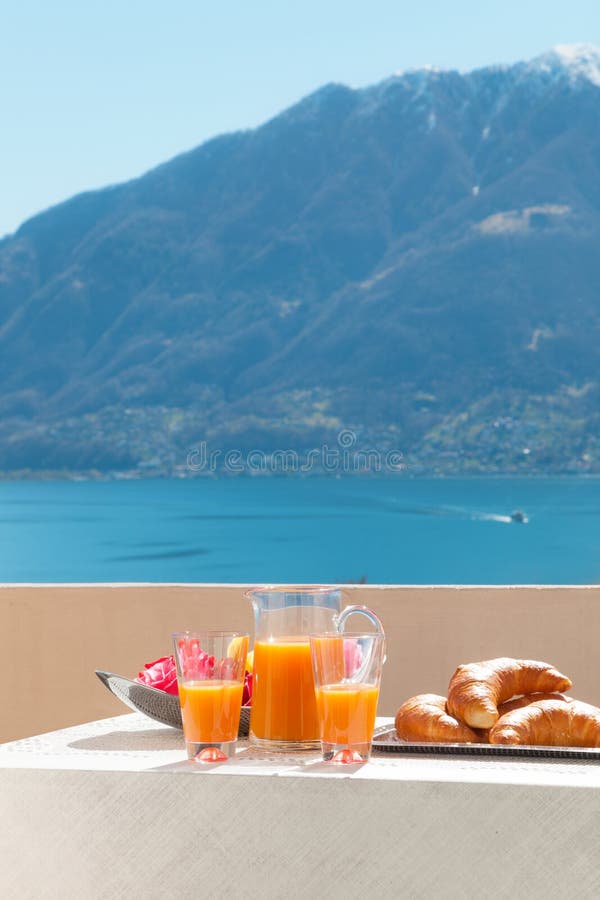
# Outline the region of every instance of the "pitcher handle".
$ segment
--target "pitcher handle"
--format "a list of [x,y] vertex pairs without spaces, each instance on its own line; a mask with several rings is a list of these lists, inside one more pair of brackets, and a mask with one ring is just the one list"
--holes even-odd
[[382,622],[374,612],[369,608],[363,605],[351,605],[346,607],[335,619],[335,624],[336,630],[340,633],[344,633],[344,627],[349,617],[355,614],[363,615],[375,627],[375,631],[382,634],[384,633]]

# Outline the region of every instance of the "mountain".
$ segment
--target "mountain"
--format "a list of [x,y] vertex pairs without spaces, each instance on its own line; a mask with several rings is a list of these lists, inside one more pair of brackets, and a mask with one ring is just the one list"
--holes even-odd
[[186,452],[203,441],[216,448],[307,449],[336,441],[341,429],[353,431],[352,447],[397,448],[415,471],[600,471],[600,51],[590,46],[565,46],[528,62],[461,73],[431,69],[401,72],[375,86],[357,90],[329,84],[259,128],[218,137],[128,183],[78,196],[33,218],[0,243],[0,470],[31,470],[186,472]]

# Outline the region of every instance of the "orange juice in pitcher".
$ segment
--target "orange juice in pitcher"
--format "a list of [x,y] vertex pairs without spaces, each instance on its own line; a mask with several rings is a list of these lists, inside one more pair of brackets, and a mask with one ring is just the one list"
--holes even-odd
[[254,736],[264,735],[268,740],[309,742],[317,740],[319,736],[310,646],[306,640],[290,640],[288,641],[266,642],[257,641],[254,646],[253,695],[251,719]]

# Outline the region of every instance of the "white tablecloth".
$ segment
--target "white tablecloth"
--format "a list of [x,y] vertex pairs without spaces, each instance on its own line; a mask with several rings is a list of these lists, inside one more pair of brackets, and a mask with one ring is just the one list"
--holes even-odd
[[212,767],[186,760],[181,734],[135,713],[0,745],[0,783],[4,826],[0,836],[0,895],[19,899],[111,898],[228,897],[240,891],[245,898],[284,897],[477,897],[600,897],[600,852],[597,848],[600,820],[600,763],[511,759],[375,755],[367,765],[340,767],[321,762],[318,754],[274,755],[252,750],[242,741],[236,759]]

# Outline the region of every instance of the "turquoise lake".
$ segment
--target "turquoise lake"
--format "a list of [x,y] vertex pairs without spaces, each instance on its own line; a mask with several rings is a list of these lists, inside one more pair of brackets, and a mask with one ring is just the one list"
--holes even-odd
[[[171,582],[313,582],[424,583],[598,583],[600,579],[600,478],[523,478],[417,479],[401,476],[369,478],[250,478],[92,482],[0,482],[0,582],[166,581]],[[513,523],[509,516],[514,509],[525,510],[528,524]]]

